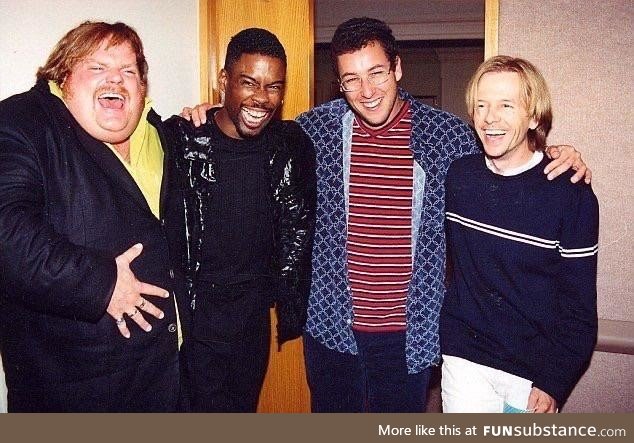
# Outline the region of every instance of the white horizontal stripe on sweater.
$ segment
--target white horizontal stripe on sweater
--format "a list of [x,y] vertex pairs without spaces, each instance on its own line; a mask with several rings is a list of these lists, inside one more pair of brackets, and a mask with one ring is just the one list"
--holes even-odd
[[402,264],[394,263],[376,263],[362,262],[356,261],[351,258],[348,258],[348,262],[352,264],[362,266],[366,268],[381,267],[388,267],[399,268],[404,266]]
[[407,176],[391,175],[371,174],[361,173],[351,172],[349,176],[368,177],[376,178],[391,179],[405,180],[409,178]]
[[[394,298],[383,298],[379,299],[373,298],[366,298],[358,296],[355,296],[354,299],[358,301],[369,302],[374,302],[372,303],[381,302],[405,302],[407,297],[406,296]],[[395,307],[405,307],[405,305],[400,305],[398,306],[393,306],[385,307],[383,308],[390,309],[391,309]]]
[[349,281],[352,282],[368,285],[388,285],[409,284],[411,280],[412,279],[407,279],[399,281],[380,282],[364,280],[361,279],[349,278]]
[[364,167],[371,167],[383,169],[405,169],[410,170],[414,169],[412,164],[406,165],[389,165],[383,164],[379,165],[375,163],[365,163],[357,162],[353,159],[351,162],[351,167],[355,166]]
[[411,275],[411,271],[398,273],[385,273],[367,272],[359,271],[352,269],[348,269],[349,274],[359,274],[375,276],[407,276]]
[[559,240],[550,240],[500,228],[495,226],[482,223],[459,215],[451,212],[447,212],[446,216],[448,220],[458,223],[464,226],[490,234],[496,236],[548,249],[557,249],[562,257],[569,258],[581,258],[596,255],[598,251],[598,244],[589,247],[569,249],[561,248]]
[[[368,294],[392,294],[396,292],[403,292],[407,291],[407,288],[402,289],[386,290],[382,291],[378,290],[370,290],[360,289],[356,288],[354,292],[360,292]],[[380,300],[376,300],[382,302],[387,300],[381,299]],[[358,296],[353,298],[358,299]]]
[[570,249],[566,249],[559,246],[560,256],[568,258],[579,258],[591,256],[598,254],[598,244],[593,245],[595,246],[584,248]]
[[559,241],[555,240],[544,239],[509,230],[486,224],[467,218],[451,212],[447,212],[446,216],[448,220],[455,222],[467,227],[500,237],[548,249],[556,249],[559,244]]
[[398,189],[411,190],[413,186],[399,186],[390,184],[390,185],[384,184],[386,185],[374,184],[358,183],[354,183],[349,187],[366,187],[370,188],[389,189]]
[[367,153],[361,152],[357,152],[359,153],[352,154],[352,156],[375,157],[379,158],[394,159],[412,159],[412,155],[399,155],[390,153],[389,155],[387,154]]
[[[389,215],[369,214],[365,214],[356,213],[352,214],[348,214],[351,216],[363,218],[367,218],[388,219],[403,219],[408,218],[398,215]],[[403,227],[411,227],[411,223],[410,225],[403,225]],[[353,206],[355,205],[351,205],[349,206]],[[397,208],[392,208],[395,209]]]
[[381,209],[391,209],[406,210],[410,210],[411,212],[412,207],[411,205],[401,206],[389,206],[375,205],[367,204],[355,203],[351,203],[350,206]]
[[354,251],[349,251],[348,254],[350,257],[351,255],[358,256],[370,257],[389,258],[411,258],[411,253],[403,254],[367,254]]
[[365,237],[374,238],[379,238],[384,239],[382,238],[400,239],[411,238],[411,235],[396,235],[387,233],[373,234],[364,233],[356,232],[349,232],[350,235]]
[[380,227],[384,229],[402,229],[404,230],[409,229],[409,225],[405,226],[384,225],[382,224],[374,223],[376,224],[366,224],[351,222],[348,223],[349,226],[368,227]]
[[410,245],[395,245],[385,244],[365,243],[352,241],[348,240],[347,243],[350,245],[362,247],[381,249],[406,249],[409,251],[411,247]]
[[376,324],[360,322],[356,321],[354,323],[359,326],[374,327],[378,328],[386,326],[404,326],[407,324],[404,322],[388,322]]
[[380,196],[372,194],[354,193],[350,192],[349,194],[350,196],[361,197],[367,197],[380,199],[384,199],[405,200],[411,200],[412,198],[411,196],[407,197],[387,196]]
[[366,315],[355,313],[355,318],[370,318],[385,319],[393,317],[403,317],[403,313],[397,313],[381,315],[378,314]]

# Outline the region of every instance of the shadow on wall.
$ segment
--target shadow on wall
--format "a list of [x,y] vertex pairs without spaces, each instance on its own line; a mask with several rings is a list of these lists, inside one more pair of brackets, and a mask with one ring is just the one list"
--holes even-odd
[[0,361],[0,413],[7,413],[7,390],[5,382],[4,373],[1,358]]

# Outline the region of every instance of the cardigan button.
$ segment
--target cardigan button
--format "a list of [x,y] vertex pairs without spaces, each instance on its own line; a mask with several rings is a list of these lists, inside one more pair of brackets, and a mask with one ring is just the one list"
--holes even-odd
[[177,329],[177,327],[176,323],[170,323],[168,326],[168,330],[170,333],[174,333]]

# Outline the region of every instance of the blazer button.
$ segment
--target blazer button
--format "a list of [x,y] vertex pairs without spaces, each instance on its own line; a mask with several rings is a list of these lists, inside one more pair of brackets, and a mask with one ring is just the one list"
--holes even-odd
[[177,325],[174,323],[170,323],[168,326],[168,331],[171,333],[176,332],[177,328]]

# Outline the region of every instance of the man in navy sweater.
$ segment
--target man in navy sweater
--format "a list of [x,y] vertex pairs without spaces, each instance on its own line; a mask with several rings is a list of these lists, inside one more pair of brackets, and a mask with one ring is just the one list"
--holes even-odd
[[566,174],[549,182],[542,173],[547,161],[543,151],[552,120],[551,103],[545,81],[537,69],[527,61],[499,55],[484,62],[471,79],[467,92],[467,106],[486,153],[467,156],[452,162],[446,182],[446,219],[449,251],[453,266],[449,287],[441,314],[441,347],[443,355],[442,394],[444,412],[555,412],[568,396],[589,362],[597,338],[596,281],[599,212],[597,200],[589,185],[571,183]]

